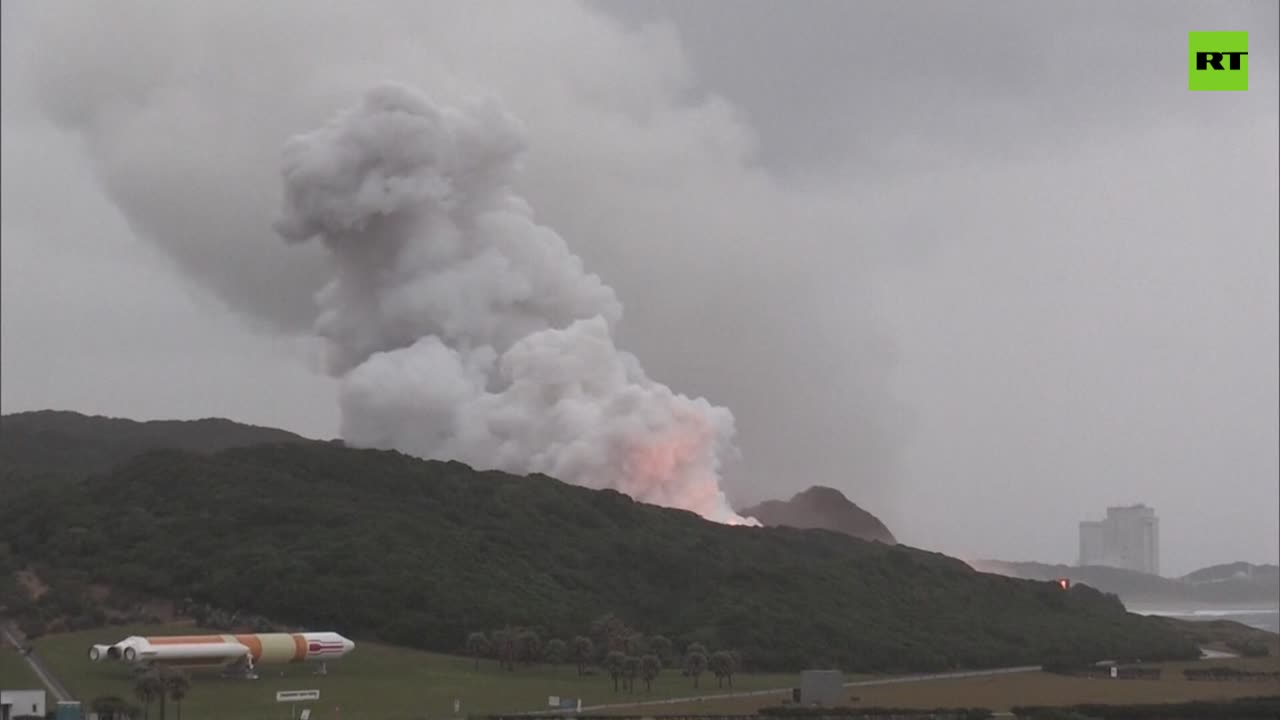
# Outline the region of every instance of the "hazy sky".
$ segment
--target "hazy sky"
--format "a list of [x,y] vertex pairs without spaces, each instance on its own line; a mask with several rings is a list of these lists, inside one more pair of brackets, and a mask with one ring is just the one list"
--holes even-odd
[[[725,486],[739,505],[830,484],[880,516],[903,542],[961,556],[1074,562],[1078,522],[1117,504],[1145,501],[1159,513],[1166,575],[1221,561],[1277,562],[1280,529],[1277,32],[1276,2],[856,2],[849,0],[562,3],[220,2],[3,3],[2,410],[52,407],[138,418],[223,416],[328,437],[339,432],[335,383],[319,372],[319,345],[306,337],[325,270],[319,254],[285,247],[269,226],[280,204],[280,148],[289,136],[315,127],[374,83],[392,79],[444,98],[493,92],[526,124],[531,147],[521,188],[535,210],[616,291],[625,309],[619,339],[658,381],[733,410],[742,457],[729,468]],[[1250,90],[1242,94],[1186,91],[1187,30],[1249,30]]]

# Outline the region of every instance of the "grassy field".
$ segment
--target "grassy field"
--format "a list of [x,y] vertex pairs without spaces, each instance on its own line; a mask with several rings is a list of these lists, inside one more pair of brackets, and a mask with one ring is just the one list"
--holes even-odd
[[[478,673],[471,659],[420,652],[360,642],[352,656],[331,665],[329,676],[316,676],[312,665],[262,666],[259,680],[224,679],[212,672],[194,673],[192,691],[183,706],[183,718],[194,720],[234,717],[243,720],[289,719],[292,707],[273,701],[277,690],[320,689],[321,701],[296,707],[310,707],[315,720],[342,718],[350,720],[444,719],[454,717],[453,700],[461,700],[461,715],[543,709],[549,695],[582,698],[583,706],[722,694],[730,691],[717,689],[714,677],[704,676],[700,689],[671,669],[656,681],[652,692],[613,692],[611,679],[604,675],[577,677],[574,667],[537,667],[502,673],[491,660],[482,662]],[[1001,710],[1020,704],[1128,703],[1228,698],[1278,693],[1280,688],[1269,682],[1193,682],[1182,679],[1184,667],[1222,665],[1255,670],[1280,670],[1280,658],[1218,660],[1163,664],[1163,680],[1088,680],[1038,673],[848,688],[848,693],[860,699],[854,705],[891,705],[907,707],[978,706]],[[150,626],[114,628],[49,636],[36,641],[37,650],[72,693],[86,703],[95,696],[113,694],[132,700],[132,682],[124,666],[87,661],[86,650],[91,643],[112,643],[128,635],[186,634],[191,628]],[[698,702],[599,711],[617,714],[750,714],[762,706],[782,704],[787,692],[744,698],[711,698]],[[795,674],[735,676],[735,692],[793,687],[799,679]],[[19,677],[32,688],[40,685],[15,652],[7,648],[0,655],[0,678]]]
[[[847,688],[849,696],[860,698],[849,705],[927,708],[950,706],[984,707],[999,711],[1018,705],[1068,705],[1082,703],[1153,703],[1236,698],[1280,693],[1280,684],[1273,682],[1209,682],[1184,680],[1182,670],[1188,667],[1228,666],[1257,671],[1280,671],[1280,657],[1250,659],[1203,660],[1198,663],[1172,663],[1146,666],[1163,668],[1161,680],[1128,680],[1082,679],[1042,673],[1029,673],[988,677]],[[663,707],[662,713],[751,714],[761,707],[781,704],[785,694],[774,696],[718,699]],[[627,710],[617,710],[613,714],[626,714]]]
[[[614,692],[608,675],[577,677],[574,666],[521,668],[513,672],[500,672],[493,661],[482,662],[478,673],[471,660],[360,642],[354,652],[339,663],[330,663],[328,676],[316,676],[311,665],[261,666],[259,680],[224,679],[214,673],[193,674],[191,693],[183,705],[183,720],[258,720],[290,718],[290,707],[274,702],[277,690],[320,689],[320,702],[309,704],[313,720],[386,720],[453,717],[453,700],[460,699],[463,714],[544,709],[549,695],[582,698],[583,705],[718,693],[714,677],[703,676],[701,688],[695,691],[691,681],[668,669],[655,683],[652,692],[646,693],[638,680],[636,693]],[[36,649],[75,697],[86,703],[95,696],[114,694],[133,701],[132,683],[125,668],[115,663],[91,663],[85,654],[90,643],[113,643],[130,634],[151,635],[189,633],[191,628],[123,627],[48,636],[35,641]],[[735,677],[736,691],[788,687],[796,683],[796,675],[744,675]]]
[[30,669],[17,650],[0,640],[0,688],[7,689],[45,689],[44,685]]

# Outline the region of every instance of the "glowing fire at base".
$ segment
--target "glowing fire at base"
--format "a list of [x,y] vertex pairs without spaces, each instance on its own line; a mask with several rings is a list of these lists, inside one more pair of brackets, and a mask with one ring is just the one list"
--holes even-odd
[[[714,458],[716,433],[695,417],[685,415],[677,425],[664,433],[644,436],[643,441],[628,443],[621,466],[624,479],[619,488],[638,501],[669,507],[688,509],[711,521],[736,526],[761,526],[756,519],[743,517],[734,512],[719,485],[719,478],[707,458]],[[683,478],[679,483],[673,478]]]

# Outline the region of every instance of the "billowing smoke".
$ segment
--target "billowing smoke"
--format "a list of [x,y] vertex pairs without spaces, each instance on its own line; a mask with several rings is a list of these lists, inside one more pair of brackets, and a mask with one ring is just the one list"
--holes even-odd
[[475,100],[458,107],[440,107],[407,86],[382,85],[319,130],[290,139],[284,151],[284,211],[275,229],[290,242],[321,241],[331,254],[335,277],[320,294],[317,332],[331,342],[330,370],[341,378],[342,434],[352,445],[396,449],[427,458],[459,460],[478,467],[542,473],[587,487],[616,489],[644,502],[687,509],[718,522],[747,522],[732,511],[720,486],[721,458],[733,452],[734,418],[728,409],[676,393],[647,377],[636,357],[615,347],[611,330],[623,311],[614,291],[588,271],[556,232],[537,223],[528,204],[512,187],[524,149],[523,128],[494,100]]
[[[719,424],[708,424],[724,465],[721,486],[737,506],[792,494],[814,483],[839,487],[868,508],[895,506],[898,450],[910,420],[894,396],[896,359],[882,320],[881,269],[934,233],[918,199],[939,193],[935,181],[915,187],[862,172],[784,176],[761,162],[762,142],[752,116],[700,76],[675,25],[623,22],[601,5],[577,0],[353,3],[114,0],[110,3],[4,2],[5,152],[6,252],[16,252],[25,232],[50,264],[23,266],[71,282],[60,256],[103,269],[103,285],[170,272],[222,330],[183,327],[171,340],[146,318],[129,327],[147,336],[137,346],[182,344],[181,353],[222,352],[235,359],[218,378],[198,376],[217,361],[202,356],[170,394],[145,377],[124,404],[163,396],[153,416],[215,412],[322,437],[339,433],[335,387],[364,361],[406,364],[400,351],[431,335],[464,363],[479,363],[477,334],[496,339],[485,391],[511,404],[526,387],[504,379],[498,358],[538,328],[569,332],[574,321],[601,317],[609,338],[642,358],[648,374],[693,397],[705,396],[733,409],[733,453]],[[522,134],[493,138],[510,120],[463,99],[474,87],[491,91],[524,125],[530,145],[513,188],[535,208],[538,224],[554,228],[627,305],[623,322],[611,296],[594,297],[581,277],[563,286],[566,264],[536,262],[507,245],[467,264],[420,257],[450,249],[444,231],[399,256],[375,293],[359,284],[350,264],[373,261],[328,238],[287,244],[271,228],[283,204],[279,157],[287,138],[323,123],[387,77],[428,90],[448,118],[432,171],[453,185],[451,200],[498,205],[472,179],[510,172]],[[444,448],[415,423],[396,423],[388,406],[379,425],[346,417],[350,437],[397,447]],[[458,403],[429,429],[456,447],[480,448],[471,434],[479,402]],[[545,441],[568,437],[597,449],[606,425],[573,435],[543,416],[541,468],[574,454]],[[318,293],[335,279],[319,326],[333,338],[332,382],[312,377]],[[503,273],[558,287],[474,283],[454,276],[501,260]],[[468,213],[456,208],[430,221],[480,217],[533,227],[527,211]],[[484,428],[516,457],[525,452],[486,407]],[[319,232],[349,220],[291,201]],[[563,394],[554,422],[582,424],[580,403]],[[424,404],[397,396],[397,412],[422,417]],[[429,293],[458,307],[417,312]],[[354,373],[346,382],[346,405],[363,402]],[[482,234],[457,226],[475,258]],[[413,392],[458,393],[435,378]],[[279,384],[271,402],[253,395],[266,381]],[[638,411],[625,415],[631,422],[667,427]],[[161,298],[172,289],[137,289],[136,297]],[[55,174],[27,173],[19,155],[46,169]],[[518,246],[545,252],[553,240]],[[63,293],[105,292],[85,284]],[[318,151],[292,152],[295,165]],[[395,163],[414,159],[399,146]],[[377,307],[376,322],[357,317]]]

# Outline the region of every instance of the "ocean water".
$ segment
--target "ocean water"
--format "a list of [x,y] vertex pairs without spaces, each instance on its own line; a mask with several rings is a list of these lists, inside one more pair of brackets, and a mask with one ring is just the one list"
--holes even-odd
[[1222,608],[1176,609],[1130,608],[1131,612],[1146,615],[1157,615],[1193,621],[1232,620],[1253,627],[1275,633],[1280,633],[1280,608]]

